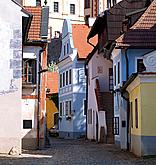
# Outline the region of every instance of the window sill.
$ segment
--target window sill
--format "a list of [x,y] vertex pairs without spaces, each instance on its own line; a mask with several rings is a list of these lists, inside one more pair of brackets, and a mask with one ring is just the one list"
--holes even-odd
[[28,83],[22,83],[22,88],[36,88],[36,84]]

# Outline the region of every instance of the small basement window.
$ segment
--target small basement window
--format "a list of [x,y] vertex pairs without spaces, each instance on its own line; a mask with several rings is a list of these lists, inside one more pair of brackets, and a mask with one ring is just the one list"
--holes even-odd
[[32,127],[32,120],[23,120],[23,129],[31,129]]

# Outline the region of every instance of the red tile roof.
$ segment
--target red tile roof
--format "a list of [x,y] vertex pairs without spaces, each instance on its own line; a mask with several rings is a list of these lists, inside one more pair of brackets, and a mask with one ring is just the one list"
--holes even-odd
[[[73,24],[72,27],[72,34],[74,45],[74,47],[78,49],[78,57],[79,59],[83,59],[87,57],[89,53],[93,50],[93,47],[88,43],[87,42],[87,38],[88,34],[91,29],[92,28],[90,28],[86,25],[80,24],[82,25],[78,24]],[[90,42],[94,45],[96,45],[98,41],[98,39],[96,35],[94,38],[90,39]]]
[[117,44],[117,47],[130,47],[147,48],[152,48],[156,47],[156,0],[154,0],[152,3],[140,18],[126,33],[121,36],[116,40]]
[[31,7],[28,6],[24,7],[27,11],[33,15],[33,17],[30,28],[28,34],[28,39],[31,40],[38,40],[42,39],[40,37],[41,26],[41,22],[42,8],[39,6],[35,7]]

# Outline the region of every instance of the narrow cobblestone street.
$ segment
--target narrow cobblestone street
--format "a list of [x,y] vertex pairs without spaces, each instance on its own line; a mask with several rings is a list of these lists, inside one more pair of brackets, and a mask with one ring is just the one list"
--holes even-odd
[[0,155],[0,165],[155,165],[156,163],[156,158],[152,158],[144,159],[137,158],[130,153],[128,152],[124,152],[119,150],[113,145],[97,144],[96,142],[92,142],[83,140],[69,140],[57,139],[53,138],[55,139],[50,139],[51,143],[51,146],[46,148],[42,150],[30,151],[24,151],[22,155],[17,157],[18,156],[12,156]]

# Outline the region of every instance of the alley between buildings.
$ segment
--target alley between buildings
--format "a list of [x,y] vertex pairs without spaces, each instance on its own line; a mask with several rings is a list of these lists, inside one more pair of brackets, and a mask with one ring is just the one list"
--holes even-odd
[[54,165],[152,165],[156,164],[156,158],[138,158],[128,152],[120,150],[113,145],[103,144],[98,144],[95,142],[91,142],[83,139],[79,140],[67,140],[54,138],[50,138],[50,141],[51,145],[47,146],[47,148],[40,150],[27,151],[23,151],[23,154],[19,156],[12,156],[0,155],[0,165]]

